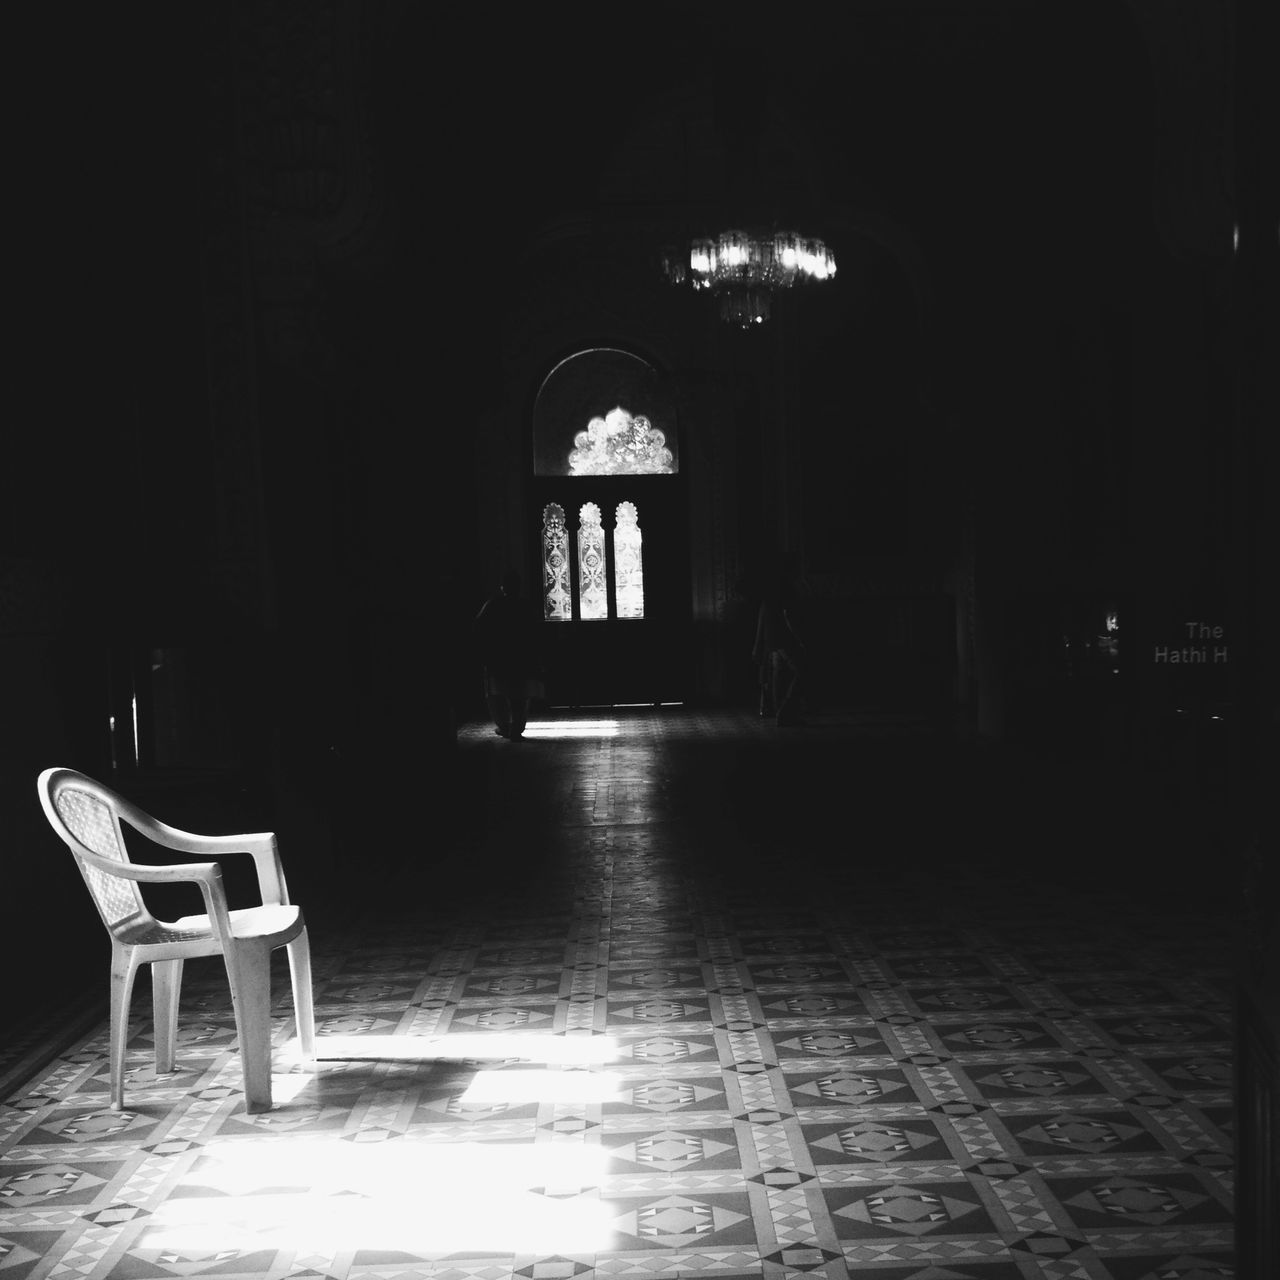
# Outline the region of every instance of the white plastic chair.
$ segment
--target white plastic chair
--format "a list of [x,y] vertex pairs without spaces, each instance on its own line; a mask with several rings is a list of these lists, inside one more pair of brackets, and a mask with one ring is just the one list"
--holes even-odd
[[[274,833],[202,836],[171,828],[91,778],[69,769],[52,767],[39,774],[39,798],[52,827],[72,851],[112,940],[110,1023],[111,1107],[122,1110],[124,1066],[132,988],[139,965],[152,965],[156,1072],[173,1071],[181,975],[185,958],[222,955],[228,974],[241,1055],[247,1112],[267,1111],[271,1106],[270,952],[287,946],[301,1057],[314,1061],[315,1045],[309,946],[301,909],[290,903]],[[246,851],[254,857],[262,906],[229,910],[218,862],[202,861],[171,865],[145,865],[131,862],[121,833],[121,820],[159,846],[204,858]],[[168,922],[156,920],[142,901],[141,883],[195,882],[203,896],[206,913]]]

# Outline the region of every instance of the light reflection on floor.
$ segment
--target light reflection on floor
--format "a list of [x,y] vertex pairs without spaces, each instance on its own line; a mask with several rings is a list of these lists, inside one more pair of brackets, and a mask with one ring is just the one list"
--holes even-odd
[[436,1142],[404,1138],[369,1144],[310,1138],[265,1141],[231,1138],[210,1145],[153,1217],[142,1248],[188,1254],[204,1250],[257,1250],[265,1248],[331,1252],[360,1248],[421,1252],[492,1251],[567,1253],[606,1250],[615,1242],[610,1224],[617,1211],[590,1194],[604,1178],[607,1157],[599,1146],[560,1141],[526,1144]]
[[460,1104],[472,1106],[496,1104],[519,1105],[538,1102],[596,1104],[615,1100],[620,1096],[621,1082],[615,1074],[580,1070],[558,1071],[517,1070],[479,1071],[459,1100]]
[[619,721],[614,719],[561,720],[531,721],[527,723],[524,736],[528,738],[610,738],[618,736],[621,730]]
[[613,1036],[538,1033],[534,1032],[488,1032],[468,1033],[459,1031],[444,1035],[320,1035],[316,1040],[317,1058],[321,1064],[326,1061],[375,1060],[423,1061],[436,1060],[487,1061],[517,1059],[547,1064],[602,1064],[616,1061],[621,1057],[618,1042]]

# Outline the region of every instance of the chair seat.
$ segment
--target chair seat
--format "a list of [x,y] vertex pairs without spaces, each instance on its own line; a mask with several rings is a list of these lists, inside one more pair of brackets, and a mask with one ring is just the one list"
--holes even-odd
[[[131,945],[152,946],[180,945],[187,955],[204,954],[203,943],[208,945],[208,954],[216,954],[220,948],[214,936],[208,914],[182,916],[173,922],[153,921],[133,934],[126,930],[122,931],[122,940]],[[300,933],[303,924],[300,907],[289,905],[268,905],[228,911],[232,935],[238,939],[256,939],[278,946]]]

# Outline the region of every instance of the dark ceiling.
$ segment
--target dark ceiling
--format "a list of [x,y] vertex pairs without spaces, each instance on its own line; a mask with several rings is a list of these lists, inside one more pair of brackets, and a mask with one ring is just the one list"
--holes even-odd
[[[436,6],[407,6],[386,26],[380,45],[379,104],[387,174],[418,217],[429,217],[444,204],[513,235],[560,210],[590,208],[598,201],[600,180],[651,118],[676,110],[709,118],[724,153],[723,196],[740,196],[758,174],[750,138],[768,118],[782,116],[806,146],[809,185],[824,202],[877,210],[912,223],[1034,220],[1041,229],[1073,225],[1076,237],[1110,229],[1150,195],[1150,99],[1144,51],[1124,3],[897,3],[843,5],[822,21],[798,21],[793,35],[777,17],[730,42],[676,10],[614,10],[583,25],[541,10],[511,8],[499,19],[465,10],[442,19]],[[670,154],[673,168],[688,164],[688,155]]]

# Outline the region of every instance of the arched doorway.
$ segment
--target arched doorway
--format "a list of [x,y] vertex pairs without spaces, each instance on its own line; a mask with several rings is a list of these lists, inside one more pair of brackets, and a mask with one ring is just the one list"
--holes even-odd
[[547,694],[553,704],[577,706],[684,701],[689,694],[691,665],[687,488],[680,467],[679,430],[669,380],[639,355],[610,346],[580,350],[558,362],[543,379],[534,402],[529,507],[535,527],[529,533],[537,550],[547,665]]

